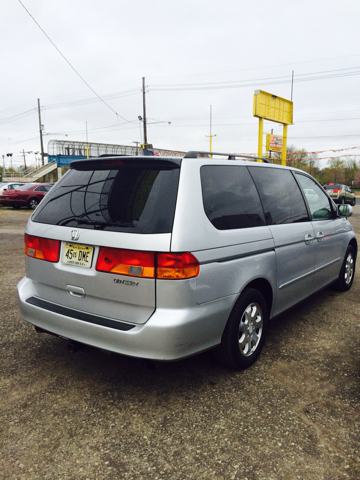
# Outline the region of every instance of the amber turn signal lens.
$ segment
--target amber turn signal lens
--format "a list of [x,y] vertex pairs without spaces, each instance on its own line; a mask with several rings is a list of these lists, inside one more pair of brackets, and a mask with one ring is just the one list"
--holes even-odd
[[200,267],[199,263],[195,256],[188,252],[183,253],[157,253],[157,279],[185,279],[195,277],[199,275]]

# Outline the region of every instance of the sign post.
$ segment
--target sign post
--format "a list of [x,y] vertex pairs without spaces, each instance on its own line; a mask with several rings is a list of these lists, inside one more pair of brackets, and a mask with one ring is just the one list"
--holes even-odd
[[261,90],[255,90],[254,94],[253,111],[253,115],[259,119],[258,157],[262,157],[263,124],[264,119],[283,124],[283,134],[282,149],[276,151],[282,151],[282,165],[286,165],[287,128],[287,125],[293,125],[293,102]]

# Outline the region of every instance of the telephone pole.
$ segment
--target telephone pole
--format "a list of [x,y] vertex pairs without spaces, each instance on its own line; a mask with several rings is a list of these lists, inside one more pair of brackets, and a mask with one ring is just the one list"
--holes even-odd
[[41,151],[41,157],[42,167],[44,164],[44,151],[43,142],[42,127],[43,129],[41,122],[40,104],[40,101],[38,98],[38,108],[39,126],[40,137]]
[[[212,137],[215,137],[216,135],[217,134],[212,135],[212,106],[210,106],[210,135],[205,135],[206,137],[210,137],[210,152],[212,152]],[[210,158],[212,158],[212,155],[210,155]]]
[[146,149],[147,143],[147,133],[146,116],[146,112],[145,93],[145,77],[142,77],[142,82],[143,100],[143,123],[144,139],[144,143]]
[[22,154],[23,152],[24,164],[24,170],[28,169],[27,168],[26,163],[26,158],[24,148],[23,150]]

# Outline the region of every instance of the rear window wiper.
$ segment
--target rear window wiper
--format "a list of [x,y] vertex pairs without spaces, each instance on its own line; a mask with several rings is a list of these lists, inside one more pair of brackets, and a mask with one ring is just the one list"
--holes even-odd
[[98,227],[99,229],[111,226],[114,227],[130,228],[134,228],[134,226],[133,222],[129,221],[119,222],[105,222],[83,219],[82,219],[74,217],[75,218],[68,219],[60,224],[61,226],[65,226],[67,224],[71,222],[76,222],[78,226],[82,224],[87,225],[93,225],[94,227]]

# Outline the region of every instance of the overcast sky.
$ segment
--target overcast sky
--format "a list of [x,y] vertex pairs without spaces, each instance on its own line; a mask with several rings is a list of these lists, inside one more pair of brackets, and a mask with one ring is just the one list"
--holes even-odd
[[[354,0],[205,0],[20,0],[2,0],[0,23],[2,69],[0,77],[0,156],[5,155],[6,167],[10,164],[7,153],[13,153],[13,165],[22,164],[22,153],[40,151],[37,99],[40,98],[45,151],[50,140],[69,140],[93,142],[129,145],[143,141],[142,125],[137,116],[143,115],[142,94],[142,76],[146,81],[146,104],[148,123],[148,142],[159,148],[175,150],[209,150],[210,106],[212,111],[212,149],[218,152],[257,153],[258,119],[253,117],[253,94],[258,88],[287,99],[291,99],[291,77],[294,70],[293,100],[294,104],[294,125],[288,127],[288,143],[312,152],[337,151],[320,153],[319,157],[350,155],[360,157],[360,0]],[[282,125],[265,121],[264,133],[282,134]],[[28,163],[34,162],[34,153],[25,155]]]

